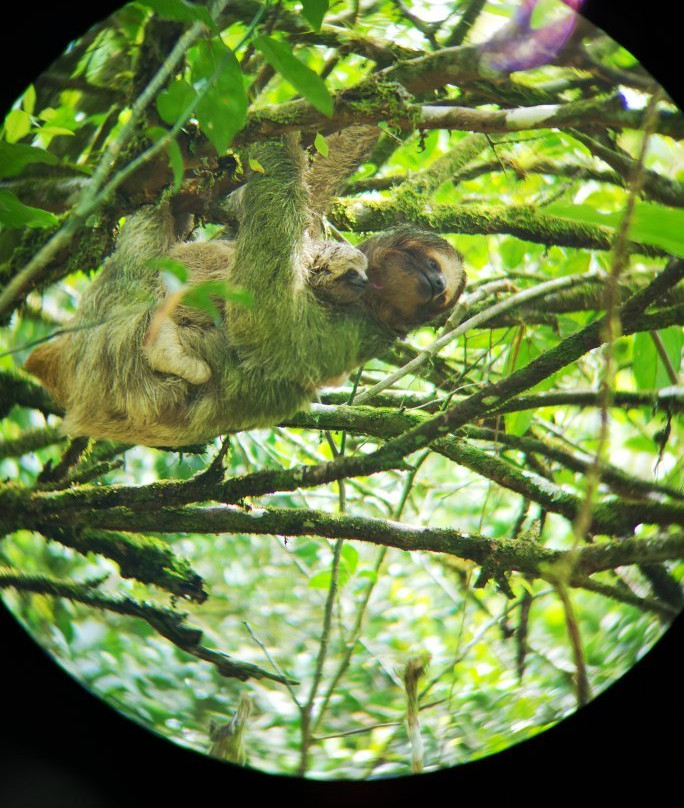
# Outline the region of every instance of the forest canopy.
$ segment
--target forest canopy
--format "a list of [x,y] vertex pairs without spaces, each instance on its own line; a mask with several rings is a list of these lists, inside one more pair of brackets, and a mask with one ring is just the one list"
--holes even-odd
[[[232,2],[138,0],[90,29],[25,90],[5,117],[0,142],[0,585],[6,605],[63,666],[115,708],[183,746],[265,771],[317,778],[365,779],[435,770],[496,753],[551,726],[591,700],[643,657],[681,610],[684,509],[683,426],[684,264],[683,114],[634,56],[575,12],[580,3],[536,0]],[[269,429],[244,430],[199,445],[157,449],[63,434],[61,408],[23,367],[32,349],[66,332],[82,298],[133,212],[166,198],[193,220],[193,240],[234,239],[241,225],[232,201],[265,168],[251,157],[253,146],[297,133],[308,156],[325,155],[336,134],[358,124],[377,128],[377,141],[325,212],[328,236],[355,244],[395,226],[410,225],[441,235],[463,255],[469,284],[450,315],[399,340],[383,355],[364,364],[343,386],[322,389],[309,408]],[[195,290],[168,264],[160,275],[169,292],[213,317],[215,287]]]

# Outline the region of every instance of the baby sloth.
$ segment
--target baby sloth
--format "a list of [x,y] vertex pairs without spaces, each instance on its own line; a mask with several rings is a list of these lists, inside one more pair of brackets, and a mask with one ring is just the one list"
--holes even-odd
[[367,259],[363,252],[344,242],[314,242],[304,251],[310,253],[306,263],[307,267],[306,282],[319,299],[337,304],[353,303],[360,299],[367,285]]
[[[191,353],[186,346],[184,329],[191,327],[206,329],[215,325],[210,316],[201,309],[185,305],[175,306],[171,312],[165,312],[163,299],[143,340],[142,350],[153,369],[162,373],[174,374],[195,385],[206,383],[212,376],[212,369],[200,355]],[[368,282],[367,271],[367,259],[364,253],[345,242],[314,242],[306,235],[301,261],[304,268],[304,280],[319,300],[336,305],[350,304],[359,301]],[[230,269],[235,259],[235,243],[228,241],[178,243],[169,250],[168,257],[182,264],[188,270],[190,284],[195,285],[207,281],[224,281],[230,278]],[[152,215],[147,208],[126,226],[127,233],[138,228],[136,218]],[[225,316],[225,308],[222,300],[214,300],[216,304]],[[33,372],[33,354],[26,366]]]
[[[431,233],[405,227],[387,231],[354,246],[311,240],[305,156],[295,137],[258,144],[253,152],[265,171],[254,175],[245,188],[244,209],[236,241],[178,243],[168,205],[139,211],[125,225],[114,252],[84,296],[75,323],[76,329],[33,351],[26,364],[65,410],[62,431],[72,436],[85,435],[155,446],[177,446],[202,442],[220,434],[276,424],[310,402],[319,386],[345,375],[370,358],[383,353],[396,337],[452,308],[466,285],[461,256],[444,239]],[[180,304],[159,319],[166,298],[159,273],[150,268],[149,260],[168,256],[186,265],[190,285],[217,279],[250,292],[253,306],[222,300],[219,324],[201,309]]]

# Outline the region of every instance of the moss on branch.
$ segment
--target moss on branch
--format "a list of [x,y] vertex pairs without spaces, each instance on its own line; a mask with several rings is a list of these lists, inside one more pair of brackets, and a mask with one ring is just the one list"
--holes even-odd
[[[162,533],[231,533],[288,536],[317,536],[338,539],[352,539],[410,551],[420,551],[448,554],[502,571],[516,571],[536,577],[543,576],[547,565],[567,564],[582,577],[604,570],[631,564],[654,563],[684,557],[684,534],[680,533],[648,540],[637,539],[605,541],[570,551],[553,550],[534,543],[467,534],[454,529],[421,527],[383,519],[345,515],[340,516],[309,509],[255,508],[248,510],[233,506],[188,506],[151,511],[135,512],[123,507],[102,511],[82,511],[78,517],[83,524],[97,522],[108,530],[127,531],[132,529]],[[615,502],[614,513],[623,507],[623,503]]]
[[[380,231],[402,222],[408,222],[425,229],[440,233],[449,233],[487,235],[507,234],[530,242],[581,249],[610,250],[614,243],[614,231],[602,226],[576,222],[546,213],[530,205],[511,205],[503,206],[468,204],[433,204],[427,211],[423,201],[397,196],[391,200],[356,202],[339,201],[331,208],[330,221],[341,230],[355,232]],[[650,245],[633,242],[632,250],[651,256],[665,255],[663,251]]]
[[15,490],[17,497],[8,496],[6,486],[2,504],[3,515],[0,519],[0,535],[5,535],[23,527],[36,530],[47,538],[71,548],[84,555],[91,553],[102,555],[116,563],[122,577],[135,579],[147,584],[153,584],[177,596],[203,603],[207,596],[201,577],[194,571],[186,560],[175,555],[167,543],[155,537],[141,534],[136,531],[119,533],[101,529],[97,519],[86,524],[73,518],[73,514],[56,509],[36,519],[30,514],[32,502],[31,492]]
[[187,614],[146,602],[142,603],[128,597],[113,598],[99,593],[96,584],[71,582],[44,575],[28,575],[8,567],[0,567],[0,589],[14,589],[20,592],[63,598],[96,609],[143,620],[158,633],[183,651],[215,666],[221,675],[242,680],[267,678],[285,684],[297,684],[296,680],[269,672],[252,663],[238,660],[219,650],[209,648],[201,644],[203,634],[201,630],[186,624]]
[[[432,444],[432,448],[446,457],[484,477],[541,505],[546,510],[561,515],[573,522],[582,507],[582,497],[568,492],[532,471],[523,470],[502,458],[481,450],[462,438],[441,437]],[[428,416],[420,412],[357,406],[351,407],[340,406],[336,407],[317,407],[314,413],[300,413],[288,423],[293,426],[349,431],[391,439],[427,420]],[[592,522],[592,531],[614,536],[630,531],[640,522],[653,522],[659,524],[684,524],[684,502],[665,503],[650,499],[619,499],[623,509],[616,512],[613,499],[607,498],[595,507]],[[659,487],[634,479],[617,469],[606,468],[604,478],[623,488],[642,493],[651,493]],[[526,451],[539,451],[547,448],[540,442],[503,435],[500,439]],[[559,455],[549,448],[547,452],[573,470],[583,472],[588,465],[565,451]],[[490,438],[493,433],[489,430],[480,430],[469,427],[468,431],[478,437]]]

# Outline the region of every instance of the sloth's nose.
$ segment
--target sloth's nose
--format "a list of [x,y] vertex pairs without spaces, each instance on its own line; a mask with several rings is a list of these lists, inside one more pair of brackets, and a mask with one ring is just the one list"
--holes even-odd
[[435,297],[443,293],[446,287],[446,280],[442,273],[438,272],[430,275],[429,279],[432,290],[434,298]]

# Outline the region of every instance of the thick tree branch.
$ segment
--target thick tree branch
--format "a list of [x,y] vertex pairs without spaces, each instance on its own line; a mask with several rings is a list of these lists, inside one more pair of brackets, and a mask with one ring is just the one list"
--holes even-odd
[[124,534],[98,529],[97,525],[85,530],[70,528],[68,519],[60,520],[44,525],[41,531],[46,538],[54,540],[85,555],[90,552],[109,558],[117,564],[122,577],[135,579],[144,583],[156,585],[175,595],[202,603],[207,596],[202,579],[191,567],[187,561],[176,556],[168,544],[154,537],[130,532]]
[[[393,200],[371,200],[352,202],[339,201],[333,205],[329,218],[332,224],[342,231],[359,232],[377,232],[401,223],[410,222],[422,228],[440,233],[473,234],[485,235],[508,234],[527,241],[537,243],[583,249],[608,250],[613,249],[615,236],[612,230],[601,226],[577,222],[547,213],[533,205],[512,205],[504,206],[469,204],[432,204],[427,211],[423,200],[416,199],[411,206],[404,199],[401,203]],[[631,250],[650,256],[661,256],[666,254],[662,249],[632,241]]]
[[544,575],[542,565],[569,565],[573,573],[584,576],[625,565],[660,562],[684,557],[684,534],[680,533],[654,539],[629,539],[597,543],[571,551],[552,550],[531,542],[497,539],[463,533],[457,530],[414,526],[389,520],[345,515],[337,516],[309,509],[256,508],[249,510],[227,505],[201,507],[193,506],[137,511],[124,507],[80,512],[77,519],[83,524],[96,523],[108,530],[140,530],[161,533],[233,533],[288,536],[317,536],[335,539],[353,539],[405,550],[443,553],[465,559],[500,570],[511,570],[538,577]]
[[[553,408],[561,406],[600,407],[599,392],[590,390],[581,391],[564,391],[560,390],[529,395],[519,395],[488,413],[500,414],[548,407]],[[646,407],[666,413],[677,413],[684,412],[684,387],[672,387],[654,391],[633,392],[629,391],[616,391],[611,402],[611,407],[628,409]],[[386,391],[368,400],[367,405],[376,407],[409,408],[419,408],[424,412],[435,412],[440,409],[447,397],[437,398],[433,394],[427,395],[415,394],[408,391]],[[349,402],[349,392],[330,391],[321,394],[321,403],[333,405],[343,405]],[[464,396],[448,395],[448,401],[463,400]]]
[[[363,84],[336,96],[333,116],[328,118],[305,101],[299,100],[288,102],[252,112],[245,128],[237,138],[237,142],[249,142],[273,137],[293,131],[313,133],[320,132],[332,132],[356,124],[375,124],[388,119],[396,126],[407,131],[441,129],[491,134],[564,128],[602,127],[617,130],[642,128],[644,114],[639,110],[626,109],[620,99],[612,98],[561,104],[548,104],[491,111],[454,105],[450,106],[415,105],[404,100],[395,89],[395,96],[388,98],[386,89],[381,92],[376,87]],[[661,111],[656,119],[654,131],[676,139],[684,136],[684,117],[680,112]],[[363,101],[352,100],[357,94]]]

